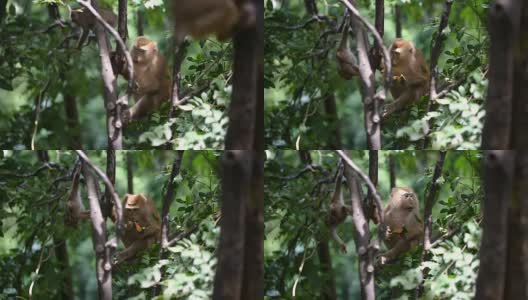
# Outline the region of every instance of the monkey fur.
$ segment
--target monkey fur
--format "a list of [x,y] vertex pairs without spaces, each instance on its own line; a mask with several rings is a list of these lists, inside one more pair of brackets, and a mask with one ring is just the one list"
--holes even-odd
[[202,39],[211,34],[216,34],[218,41],[226,41],[239,29],[255,24],[256,20],[255,9],[249,1],[239,0],[173,0],[171,11],[173,12],[176,40],[182,40],[184,36],[188,34],[197,39]]
[[79,184],[80,182],[80,172],[82,168],[82,164],[78,164],[74,170],[72,176],[72,183],[70,193],[68,199],[66,203],[66,208],[65,219],[64,221],[67,226],[73,227],[77,227],[80,220],[89,218],[90,212],[85,210],[80,194]]
[[403,187],[396,187],[392,189],[389,202],[384,211],[384,222],[387,228],[385,238],[385,243],[389,250],[381,255],[380,263],[384,264],[393,260],[402,254],[420,244],[423,237],[423,222],[419,215],[419,202],[417,196],[411,188]]
[[[81,8],[72,10],[70,17],[73,23],[77,24],[81,29],[81,33],[76,46],[78,50],[82,47],[86,40],[91,29],[93,29],[97,21],[97,20],[88,9],[83,7]],[[110,26],[114,27],[117,25],[117,21],[118,17],[111,10],[102,8],[97,8],[97,10],[101,16]]]
[[385,112],[383,114],[383,118],[387,117],[391,114],[398,111],[415,102],[428,93],[429,83],[430,77],[429,70],[422,53],[413,43],[399,38],[395,40],[389,50],[390,51],[393,76],[392,84],[390,89],[392,95],[395,100],[386,106]]
[[[129,50],[133,61],[134,78],[136,86],[132,93],[136,102],[133,106],[124,112],[123,121],[126,124],[132,121],[138,120],[144,117],[150,112],[156,109],[165,101],[169,100],[171,91],[171,76],[165,58],[159,50],[155,42],[143,36],[138,36]],[[123,75],[127,80],[129,77],[126,61],[119,69],[119,73]]]
[[143,194],[126,194],[122,200],[123,206],[123,218],[124,230],[122,239],[125,249],[117,254],[117,259],[116,263],[128,260],[134,257],[138,252],[148,248],[159,241],[161,232],[161,218],[153,200]]
[[329,208],[329,213],[326,221],[326,225],[330,228],[331,235],[333,240],[338,244],[342,252],[346,253],[347,249],[346,245],[337,234],[337,226],[345,221],[346,218],[350,212],[350,208],[344,204],[342,189],[343,170],[343,166],[340,166],[336,177],[335,188]]
[[341,77],[346,80],[350,80],[351,79],[359,74],[358,63],[356,58],[350,49],[348,37],[348,22],[345,22],[341,38],[340,43],[336,52],[336,57],[338,65],[338,72]]

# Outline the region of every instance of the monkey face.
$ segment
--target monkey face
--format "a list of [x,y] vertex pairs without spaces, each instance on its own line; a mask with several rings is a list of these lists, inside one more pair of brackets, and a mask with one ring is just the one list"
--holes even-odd
[[125,209],[128,210],[137,210],[140,206],[144,206],[144,204],[147,200],[143,194],[133,195],[127,194],[126,193],[124,203],[125,201]]

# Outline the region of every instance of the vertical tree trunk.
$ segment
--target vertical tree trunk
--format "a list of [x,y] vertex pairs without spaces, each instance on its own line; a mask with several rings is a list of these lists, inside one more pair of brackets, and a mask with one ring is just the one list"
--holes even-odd
[[504,294],[506,269],[508,222],[508,215],[509,203],[512,196],[511,192],[513,177],[513,171],[514,153],[510,151],[502,151],[496,150],[485,152],[485,157],[483,163],[484,174],[483,175],[484,193],[483,213],[484,211],[483,223],[483,232],[480,251],[480,265],[476,287],[476,299],[506,299]]
[[83,177],[85,178],[90,206],[90,215],[92,223],[92,237],[95,254],[96,277],[98,285],[98,289],[99,299],[106,300],[112,300],[112,278],[109,248],[105,246],[107,234],[106,229],[106,222],[103,216],[97,195],[95,186],[96,182],[92,172],[86,164],[83,164]]
[[396,186],[396,182],[395,165],[394,154],[390,153],[388,158],[389,160],[389,167],[390,185],[390,189],[394,188]]
[[486,102],[486,116],[483,130],[482,143],[482,149],[511,149],[511,133],[512,111],[514,72],[514,63],[515,45],[519,32],[519,19],[520,9],[519,5],[521,1],[509,0],[496,0],[489,6],[489,30],[491,43],[490,47],[489,62],[489,71],[488,75],[489,81],[488,94]]
[[356,250],[358,257],[358,262],[362,299],[369,300],[375,300],[375,295],[374,268],[372,262],[372,254],[369,250],[370,237],[370,233],[368,229],[368,220],[364,213],[359,192],[359,186],[354,171],[347,164],[345,167],[345,175],[350,192],[353,222],[355,226],[354,235]]
[[335,277],[332,266],[332,261],[330,253],[328,236],[321,234],[320,239],[317,245],[318,256],[320,265],[321,273],[323,277],[321,282],[323,287],[322,298],[324,300],[337,300],[336,290],[336,286]]
[[526,107],[526,101],[528,93],[528,74],[526,71],[528,67],[528,43],[525,41],[528,41],[528,3],[524,0],[521,15],[519,35],[516,43],[517,49],[514,59],[514,82],[513,95],[512,138],[512,149],[528,149],[528,135],[525,133],[528,132],[528,120],[527,115],[528,111]]
[[256,8],[257,24],[240,31],[233,37],[234,51],[233,78],[233,90],[228,114],[229,120],[225,141],[225,149],[231,149],[248,150],[253,148],[256,114],[257,92],[262,92],[257,90],[257,66],[259,58],[259,31],[257,27],[259,20],[263,15],[263,2],[260,0],[251,0]]
[[134,194],[134,187],[133,183],[134,173],[134,166],[132,156],[132,154],[129,150],[126,154],[126,160],[127,180],[127,193],[132,194]]
[[[116,178],[116,152],[113,150],[106,150],[106,174],[112,185],[115,186]],[[111,216],[112,212],[112,197],[110,189],[107,186],[105,189],[105,195],[103,203],[102,208],[103,215],[105,219],[110,216]]]
[[60,294],[62,300],[73,300],[74,298],[72,278],[73,276],[69,262],[69,256],[65,240],[54,236],[54,246],[55,254],[57,258],[60,272],[60,277],[62,281],[61,285]]
[[324,100],[324,105],[326,116],[327,121],[329,125],[331,134],[328,135],[327,148],[333,150],[338,150],[342,148],[341,141],[341,137],[337,112],[335,95],[333,93],[329,93]]
[[[263,175],[264,165],[264,151],[256,151],[253,157],[251,193],[246,210],[245,223],[246,229],[245,233],[244,266],[244,272],[241,299],[264,299],[264,179]],[[259,139],[263,138],[260,135]]]
[[225,150],[222,160],[222,184],[221,211],[222,217],[220,223],[220,239],[217,251],[218,258],[217,269],[214,284],[213,299],[218,300],[241,300],[242,278],[244,271],[244,257],[246,206],[250,196],[250,180],[252,172],[252,156],[251,151],[236,150]]
[[395,22],[396,34],[396,38],[400,38],[402,37],[402,33],[401,14],[401,5],[398,4],[394,6],[395,12]]

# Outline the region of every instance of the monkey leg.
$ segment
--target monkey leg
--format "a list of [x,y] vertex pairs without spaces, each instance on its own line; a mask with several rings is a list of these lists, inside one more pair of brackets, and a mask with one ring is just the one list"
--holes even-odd
[[403,92],[395,101],[387,105],[387,106],[384,113],[383,114],[382,118],[386,118],[387,117],[391,114],[400,110],[419,99],[419,93],[415,90],[411,88],[407,89],[409,90]]
[[411,242],[407,240],[403,239],[400,239],[395,245],[394,247],[390,249],[386,252],[382,254],[381,255],[381,261],[380,259],[381,264],[384,264],[393,260],[401,254],[411,249]]
[[148,112],[149,112],[158,107],[159,107],[160,101],[156,101],[156,95],[145,95],[139,99],[134,106],[132,106],[129,110],[129,119],[130,121],[134,121],[142,118],[146,116]]
[[116,264],[120,262],[128,260],[132,258],[139,252],[149,247],[150,245],[150,240],[148,239],[139,239],[141,240],[137,240],[124,250],[118,253],[117,254]]

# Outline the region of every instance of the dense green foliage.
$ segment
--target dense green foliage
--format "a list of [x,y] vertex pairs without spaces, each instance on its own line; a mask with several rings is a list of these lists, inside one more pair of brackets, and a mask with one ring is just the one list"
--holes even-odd
[[[340,36],[337,29],[343,18],[344,6],[338,0],[316,1],[320,15],[328,17],[329,21],[307,22],[311,17],[304,8],[304,0],[266,1],[265,21],[266,109],[265,119],[267,143],[275,148],[326,149],[336,144],[335,128],[339,129],[343,149],[366,149],[363,109],[360,91],[359,77],[347,82],[338,76],[335,55]],[[489,39],[486,29],[487,0],[472,1],[453,1],[448,27],[442,33],[443,48],[438,64],[437,88],[439,92],[448,86],[451,91],[436,100],[428,114],[426,97],[406,111],[390,118],[382,123],[382,149],[415,149],[423,136],[430,129],[428,149],[479,149],[484,115],[483,103],[487,86],[486,71]],[[413,42],[422,51],[429,63],[433,42],[436,38],[444,1],[437,0],[419,1],[394,1],[385,1],[385,24],[384,41],[387,48],[396,37],[395,28],[394,5],[401,4],[402,37]],[[375,0],[357,1],[361,13],[374,25]],[[336,100],[337,116],[326,110],[326,97],[334,95]],[[381,73],[376,71],[377,91],[382,89]],[[354,38],[351,46],[354,52],[356,47]],[[369,34],[370,45],[374,38]],[[392,101],[391,95],[386,101]]]
[[[4,41],[0,47],[0,96],[3,104],[0,113],[0,132],[2,149],[29,149],[33,135],[36,149],[71,149],[76,132],[80,131],[82,145],[87,149],[104,149],[107,143],[106,130],[106,118],[103,100],[103,86],[98,47],[93,34],[89,45],[77,50],[75,46],[79,29],[71,24],[69,17],[69,4],[74,8],[80,6],[74,2],[50,1],[9,1],[7,15],[0,27],[0,39]],[[226,108],[229,102],[231,70],[232,43],[218,43],[214,38],[204,41],[191,41],[186,50],[186,55],[181,68],[181,96],[190,96],[188,101],[179,107],[175,118],[169,119],[169,107],[167,103],[150,116],[126,128],[124,135],[124,148],[152,148],[170,141],[176,149],[222,149],[227,123]],[[128,1],[128,20],[129,46],[137,35],[137,11],[145,12],[145,35],[158,43],[161,52],[167,59],[172,71],[173,55],[172,28],[163,1]],[[65,101],[66,97],[74,97],[79,113],[79,129],[66,124]],[[46,4],[59,4],[61,18],[66,21],[64,28],[58,26],[47,28],[55,22],[49,17]],[[126,92],[126,81],[120,76],[118,92],[122,95]],[[106,6],[117,12],[117,0],[108,0]],[[111,38],[111,42],[115,51],[115,41]],[[38,125],[33,124],[38,114]],[[129,104],[133,105],[133,100],[129,98]]]
[[[23,151],[5,151],[5,157],[0,160],[0,265],[3,271],[0,277],[0,298],[16,295],[27,297],[30,286],[34,281],[33,299],[57,299],[65,276],[72,276],[76,299],[97,299],[94,252],[89,221],[80,224],[78,228],[65,227],[64,220],[65,207],[71,182],[67,175],[73,167],[76,156],[73,152],[50,151],[51,160],[60,165],[33,174],[42,164],[37,161],[35,152]],[[206,151],[200,152],[187,151],[184,156],[180,173],[176,178],[175,200],[170,210],[170,233],[180,233],[199,224],[190,235],[174,245],[166,259],[158,260],[159,245],[154,246],[132,262],[120,264],[113,274],[114,299],[129,299],[136,296],[140,299],[151,298],[151,286],[158,282],[163,283],[166,300],[172,297],[180,299],[210,299],[212,292],[213,269],[216,264],[215,252],[219,231],[217,225],[219,186],[217,171],[219,153]],[[131,151],[134,168],[134,192],[152,196],[159,210],[175,156],[175,152],[149,151]],[[60,274],[59,259],[54,251],[55,243],[63,241],[68,245],[71,274]],[[127,190],[125,152],[117,152],[117,177],[116,186],[120,196]],[[104,152],[89,151],[88,155],[100,167],[106,165]],[[109,227],[109,236],[115,236],[113,223]],[[164,266],[164,276],[159,270]],[[81,194],[86,199],[84,188]],[[121,242],[118,249],[122,249]]]
[[[292,299],[295,292],[295,299],[321,299],[326,277],[333,276],[336,282],[338,299],[360,299],[360,292],[357,262],[358,257],[354,246],[352,217],[338,227],[339,236],[347,243],[348,253],[343,255],[336,243],[328,239],[329,233],[325,224],[330,198],[334,188],[333,180],[339,157],[331,151],[310,151],[313,162],[312,171],[300,173],[305,166],[299,159],[295,151],[270,152],[266,167],[266,181],[265,190],[267,202],[266,210],[267,232],[265,259],[266,263],[266,292],[269,299]],[[439,243],[424,260],[423,266],[429,269],[424,281],[425,299],[471,299],[474,294],[478,262],[477,255],[480,242],[480,204],[482,193],[479,169],[481,157],[480,152],[448,152],[441,177],[437,181],[441,187],[438,198],[433,210],[433,240],[455,228],[455,234]],[[420,201],[421,214],[423,213],[426,190],[431,181],[433,171],[439,152],[381,151],[379,155],[379,191],[385,204],[390,190],[388,156],[393,154],[395,162],[396,186],[409,186],[415,190]],[[396,261],[376,271],[376,291],[378,299],[405,299],[414,295],[414,291],[422,276],[420,265],[422,247],[418,247]],[[329,243],[333,273],[329,274],[325,272],[321,262],[318,243]],[[368,151],[351,151],[351,158],[368,174]],[[371,223],[370,230],[372,236],[376,234],[377,226]],[[350,202],[347,191],[344,200]],[[362,184],[365,196],[367,187]]]

